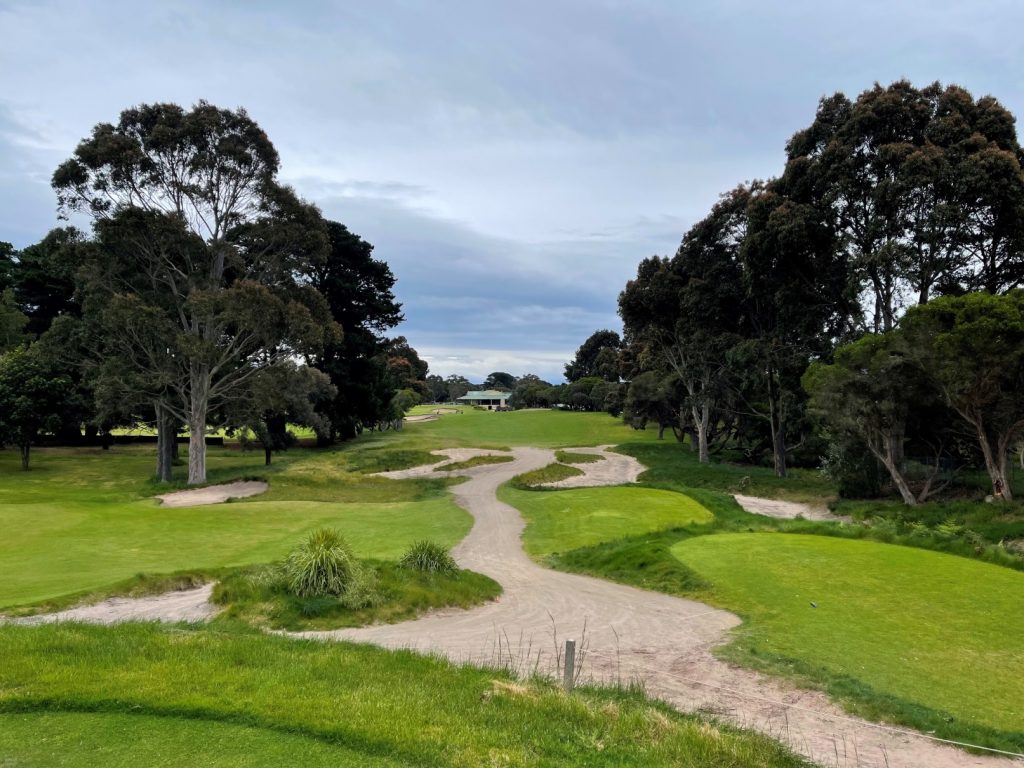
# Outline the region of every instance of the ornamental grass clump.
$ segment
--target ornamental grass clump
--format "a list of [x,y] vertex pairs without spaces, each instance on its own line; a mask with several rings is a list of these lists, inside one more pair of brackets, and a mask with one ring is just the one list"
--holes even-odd
[[423,572],[445,574],[453,574],[459,570],[458,566],[448,550],[444,546],[428,540],[422,540],[412,544],[402,557],[399,562],[402,567]]
[[284,564],[284,572],[290,591],[299,597],[341,596],[353,580],[358,567],[351,550],[339,532],[333,529],[322,528],[316,530],[302,543],[291,552]]

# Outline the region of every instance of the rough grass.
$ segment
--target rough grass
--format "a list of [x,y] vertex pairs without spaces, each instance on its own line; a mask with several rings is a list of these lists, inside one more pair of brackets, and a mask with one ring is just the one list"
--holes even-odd
[[622,486],[572,489],[542,492],[522,490],[505,485],[499,492],[499,499],[519,509],[527,524],[523,537],[524,549],[533,557],[572,550],[647,532],[711,522],[712,514],[695,500],[681,494],[661,490]]
[[[542,682],[516,683],[503,672],[461,666],[407,652],[390,652],[366,646],[296,640],[246,633],[124,625],[114,628],[64,625],[39,627],[0,627],[0,753],[6,763],[23,764],[32,758],[45,765],[76,756],[65,752],[70,742],[83,754],[99,755],[92,765],[117,765],[126,748],[123,736],[152,736],[167,765],[195,765],[186,751],[179,763],[167,762],[187,732],[198,745],[224,734],[224,765],[262,765],[291,750],[278,764],[297,764],[305,753],[324,763],[336,758],[343,765],[461,766],[545,766],[743,768],[805,764],[768,738],[712,725],[625,692],[582,688],[570,698]],[[46,726],[69,726],[69,736],[52,734]],[[32,731],[37,738],[17,738]]]
[[579,464],[595,463],[604,460],[603,456],[595,454],[572,452],[561,450],[555,451],[555,458],[557,462],[570,465]]
[[[428,538],[452,547],[470,530],[471,517],[451,501],[441,481],[395,481],[366,477],[350,469],[351,458],[363,450],[362,444],[331,451],[294,449],[267,474],[272,490],[256,499],[194,508],[162,508],[146,496],[167,489],[148,481],[153,467],[150,449],[43,449],[36,452],[32,471],[18,471],[15,451],[0,451],[0,564],[0,609],[106,588],[142,573],[159,574],[272,561],[283,557],[299,537],[320,526],[337,527],[361,556],[395,560],[412,541]],[[262,468],[257,457],[229,449],[210,448],[211,481],[231,480]]]
[[520,489],[533,489],[539,486],[550,484],[573,477],[582,476],[584,472],[572,466],[557,463],[553,463],[544,467],[517,475],[510,482],[513,487]]
[[822,537],[759,533],[706,536],[688,539],[672,546],[672,554],[707,583],[716,602],[742,614],[747,621],[727,651],[728,658],[777,670],[791,660],[799,670],[816,670],[825,683],[852,678],[873,696],[857,696],[857,686],[836,686],[847,696],[862,700],[870,713],[893,716],[925,730],[937,729],[1018,750],[1024,749],[1024,660],[1020,643],[1024,633],[1024,574],[958,557],[887,544]]
[[359,565],[371,585],[373,599],[361,607],[350,607],[344,598],[331,596],[304,598],[295,596],[282,581],[278,567],[271,565],[246,567],[224,575],[214,589],[212,601],[225,608],[222,619],[237,619],[257,627],[295,631],[332,629],[382,623],[392,623],[412,619],[430,610],[448,607],[469,608],[496,598],[502,591],[500,585],[488,577],[471,571],[457,570],[453,573],[426,573],[405,568],[388,561],[361,561]]
[[510,455],[481,455],[462,461],[454,462],[438,467],[436,471],[445,471],[450,472],[468,469],[479,466],[499,464],[513,461],[514,457]]

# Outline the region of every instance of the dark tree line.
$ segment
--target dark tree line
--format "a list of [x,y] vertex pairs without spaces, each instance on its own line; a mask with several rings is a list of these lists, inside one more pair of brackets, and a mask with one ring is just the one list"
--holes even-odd
[[61,210],[92,218],[91,236],[71,228],[55,229],[38,244],[17,252],[7,244],[0,245],[0,352],[10,350],[0,361],[0,397],[27,399],[24,377],[30,363],[62,385],[59,403],[38,394],[38,422],[19,426],[13,400],[0,401],[0,436],[23,444],[41,430],[67,438],[119,425],[151,423],[158,432],[158,477],[169,480],[179,431],[190,433],[188,482],[206,480],[205,437],[210,426],[253,431],[270,455],[291,443],[288,424],[312,427],[324,443],[401,421],[402,409],[426,393],[427,367],[403,337],[388,339],[385,334],[403,319],[393,293],[394,277],[385,263],[372,257],[372,246],[338,223],[324,220],[319,211],[277,180],[279,158],[270,140],[244,110],[222,110],[202,101],[189,111],[172,104],[144,105],[124,111],[116,124],[99,124],[52,177]]
[[[650,422],[690,437],[702,463],[725,444],[741,446],[753,460],[766,453],[781,478],[795,452],[820,456],[828,441],[866,452],[883,465],[908,503],[936,492],[933,477],[913,493],[904,481],[907,445],[939,462],[968,426],[997,494],[1008,495],[1005,458],[1024,428],[1012,411],[1017,356],[1000,341],[1012,336],[1013,310],[1000,309],[1024,280],[1024,172],[1013,116],[992,97],[976,99],[959,86],[916,88],[903,80],[886,87],[877,85],[852,101],[841,93],[821,100],[814,122],[787,142],[787,164],[778,178],[743,185],[724,195],[708,215],[687,231],[675,256],[646,258],[618,298],[624,326],[623,376],[631,381],[625,400],[625,418],[639,428]],[[984,345],[959,346],[931,320],[942,306],[959,318],[960,301],[1008,324]],[[987,353],[1007,368],[984,379],[998,417],[970,409],[958,388],[984,386],[964,384],[965,365],[995,371],[981,364]],[[855,401],[862,403],[857,413],[838,406]],[[958,368],[949,352],[955,347],[961,357]]]

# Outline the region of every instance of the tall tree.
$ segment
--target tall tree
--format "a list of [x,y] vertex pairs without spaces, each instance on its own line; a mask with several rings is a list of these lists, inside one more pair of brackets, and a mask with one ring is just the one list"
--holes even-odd
[[965,422],[976,437],[996,498],[1012,499],[1008,462],[1011,449],[1024,431],[1024,321],[1024,289],[1000,296],[976,293],[957,297],[943,297],[910,310],[900,325],[908,340],[908,347],[916,357],[922,369],[933,379],[949,405]]
[[641,347],[652,369],[671,370],[685,391],[685,398],[677,407],[690,415],[701,464],[710,461],[709,437],[721,417],[720,408],[726,394],[728,374],[726,352],[738,342],[739,312],[743,299],[740,251],[747,229],[747,208],[753,190],[747,187],[739,187],[722,198],[709,215],[687,232],[677,253],[671,260],[652,258],[641,263],[636,279],[629,282],[619,298],[619,312],[623,319],[628,345]]
[[327,221],[327,231],[330,247],[327,258],[313,269],[312,285],[326,297],[333,318],[343,329],[343,338],[326,345],[322,353],[311,358],[310,363],[329,375],[338,393],[323,409],[331,422],[323,441],[353,437],[365,426],[379,421],[392,396],[379,355],[383,352],[387,342],[383,335],[402,321],[401,307],[393,293],[395,278],[387,264],[373,257],[373,246],[338,222]]
[[39,344],[30,347],[14,349],[0,357],[0,443],[9,442],[19,446],[22,470],[29,470],[30,451],[40,432],[51,432],[58,429],[72,389],[70,379],[62,368],[54,363]]
[[517,380],[515,376],[509,373],[500,371],[496,371],[489,374],[483,383],[483,388],[510,391],[515,387]]
[[[309,284],[311,269],[326,257],[327,237],[318,212],[277,181],[279,158],[269,139],[244,110],[230,111],[200,101],[189,112],[174,104],[149,104],[123,111],[117,124],[98,124],[54,174],[53,181],[62,210],[88,214],[98,223],[114,222],[103,238],[109,246],[101,251],[99,273],[108,255],[119,250],[108,271],[128,278],[111,283],[111,289],[146,327],[147,341],[171,342],[146,354],[132,353],[127,342],[139,326],[118,334],[121,359],[133,362],[148,374],[176,369],[158,406],[188,425],[190,436],[188,481],[197,484],[206,479],[205,432],[210,411],[244,392],[248,381],[262,366],[298,354],[310,354],[339,331],[323,299]],[[143,297],[163,293],[161,318]]]
[[574,382],[582,378],[599,377],[607,381],[619,381],[619,353],[622,347],[622,341],[618,333],[610,330],[600,330],[593,333],[578,349],[573,359],[565,367],[565,376],[567,381]]

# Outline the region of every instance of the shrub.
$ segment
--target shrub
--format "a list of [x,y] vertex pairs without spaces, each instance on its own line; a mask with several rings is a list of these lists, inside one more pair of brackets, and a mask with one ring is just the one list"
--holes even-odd
[[342,596],[352,579],[357,567],[351,550],[337,530],[322,528],[311,533],[309,538],[290,553],[284,564],[284,570],[289,588],[297,597],[315,597],[329,595]]
[[399,562],[402,567],[425,572],[447,574],[452,574],[459,570],[458,566],[447,549],[441,545],[431,541],[425,540],[413,543],[402,557]]

